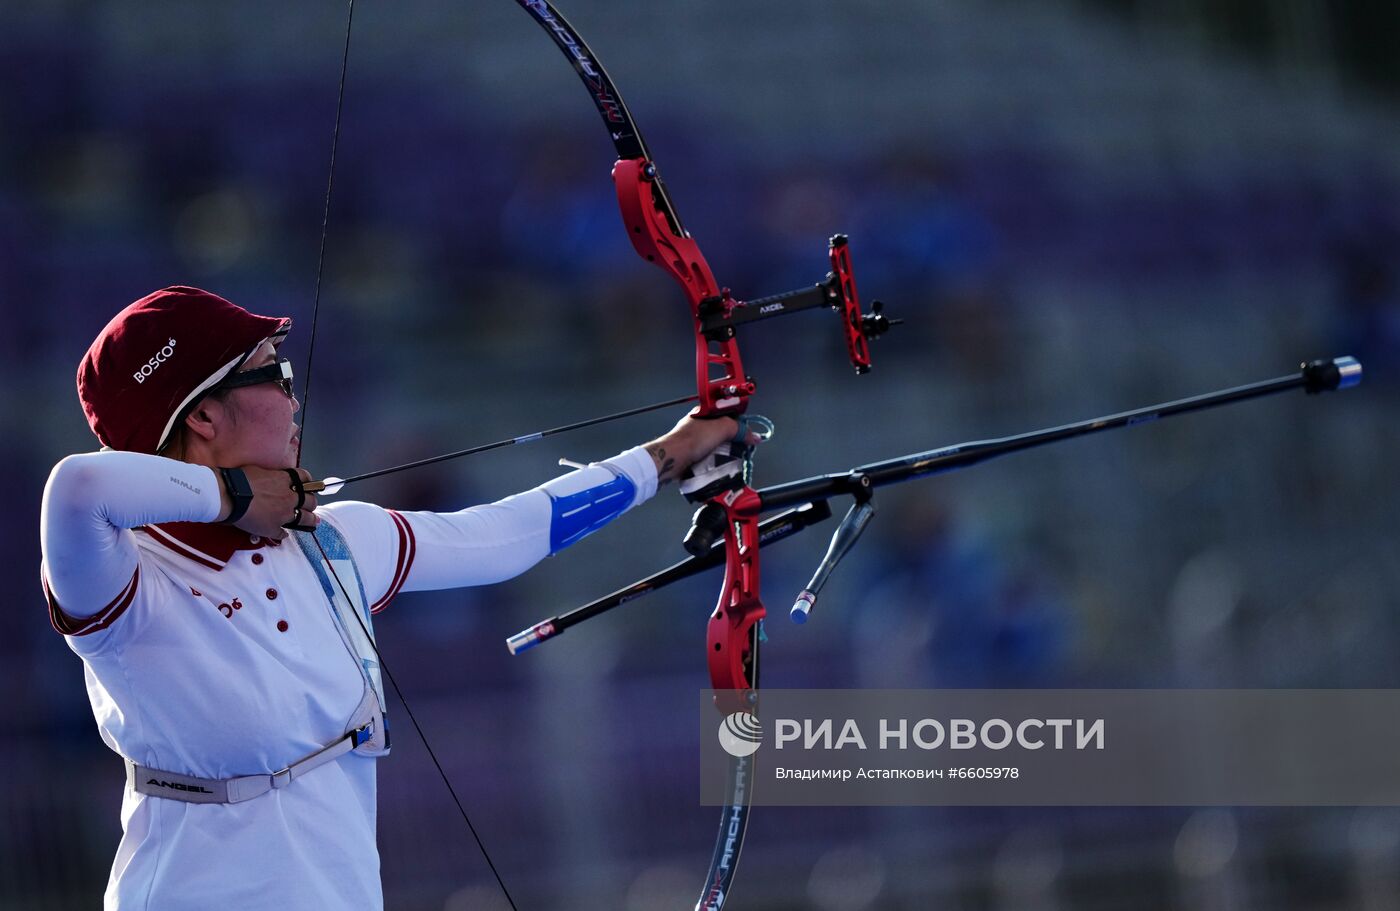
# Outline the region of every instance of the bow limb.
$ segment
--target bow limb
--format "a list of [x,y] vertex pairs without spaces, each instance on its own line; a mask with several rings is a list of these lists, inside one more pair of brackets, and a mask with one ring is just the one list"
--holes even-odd
[[[735,331],[731,326],[707,332],[704,321],[709,312],[726,312],[734,305],[726,289],[721,289],[697,244],[680,222],[655,166],[646,156],[618,159],[612,174],[626,231],[639,256],[666,271],[682,287],[690,305],[696,344],[695,367],[699,403],[697,417],[743,414],[755,386],[744,372]],[[747,471],[741,485],[711,497],[706,508],[720,511],[724,528],[725,574],[718,600],[707,626],[707,659],[717,707],[722,714],[757,711],[757,672],[762,620],[766,612],[760,595],[759,496],[747,482]],[[703,891],[695,911],[720,911],[731,886],[748,824],[753,757],[731,757],[727,781],[727,797]]]
[[[709,670],[717,708],[726,715],[739,712],[758,714],[758,660],[765,609],[760,596],[760,539],[758,519],[762,498],[748,485],[721,500],[725,500],[725,545],[726,571],[718,603],[708,622],[707,637]],[[729,756],[725,804],[705,886],[694,911],[720,911],[730,890],[746,832],[750,809],[754,756]]]
[[[706,327],[706,317],[716,313],[727,317],[734,305],[727,292],[720,288],[703,254],[680,220],[626,104],[586,42],[546,0],[516,0],[553,38],[583,81],[608,128],[619,158],[611,170],[624,225],[638,255],[667,272],[682,288],[690,305],[695,341],[695,367],[699,418],[742,415],[755,386],[745,374],[733,326]],[[764,611],[759,594],[758,499],[745,474],[710,497],[705,508],[723,524],[726,572],[719,602],[709,622],[707,638],[712,689],[744,695],[716,697],[721,709],[753,711],[759,630]],[[731,780],[741,782],[723,816],[709,875],[697,908],[710,911],[721,909],[734,872],[748,817],[749,759],[731,768]]]
[[[690,306],[694,335],[698,417],[742,416],[756,387],[744,371],[734,328],[739,324],[817,306],[832,308],[840,315],[851,361],[858,374],[870,369],[867,337],[880,334],[893,322],[875,312],[862,315],[844,235],[831,238],[831,275],[816,286],[744,304],[719,285],[697,244],[683,226],[650,153],[619,91],[584,40],[547,0],[515,0],[551,37],[583,82],[607,128],[618,157],[611,173],[627,235],[640,257],[666,271],[682,288]],[[726,571],[720,595],[707,627],[707,662],[717,707],[724,713],[757,712],[758,656],[765,610],[760,594],[760,516],[762,500],[749,483],[751,450],[737,453],[743,471],[721,471],[721,479],[686,494],[693,501],[704,501],[685,544],[695,558],[706,556],[722,532]],[[731,759],[729,802],[724,811],[710,871],[696,911],[720,911],[732,881],[747,824],[753,760],[745,757]],[[533,644],[554,631],[548,624],[522,641]]]

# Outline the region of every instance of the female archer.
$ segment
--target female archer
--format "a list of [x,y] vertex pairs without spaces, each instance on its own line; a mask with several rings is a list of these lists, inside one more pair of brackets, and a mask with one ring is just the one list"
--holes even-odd
[[736,434],[735,420],[684,418],[665,436],[498,502],[447,513],[399,511],[352,500],[323,505],[306,488],[312,476],[297,465],[299,441],[291,365],[277,353],[291,320],[259,316],[203,290],[174,286],[148,295],[119,312],[95,339],[77,369],[78,398],[104,451],[70,456],[55,465],[44,492],[41,522],[42,580],[53,625],[83,661],[88,692],[101,737],[127,765],[121,839],[106,891],[106,908],[202,909],[375,908],[383,906],[375,832],[375,763],[390,747],[372,618],[400,592],[486,584],[507,579],[617,518]]

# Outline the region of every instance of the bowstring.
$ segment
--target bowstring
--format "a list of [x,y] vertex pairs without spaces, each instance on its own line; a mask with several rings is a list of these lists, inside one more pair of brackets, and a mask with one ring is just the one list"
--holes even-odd
[[384,659],[375,639],[349,595],[345,585],[336,572],[317,535],[310,534],[322,556],[324,565],[330,572],[365,636],[374,652],[384,676],[390,683],[405,712],[458,809],[497,882],[512,911],[519,911],[500,874],[486,849],[482,840],[439,760],[424,734],[402,691]]
[[338,87],[336,108],[320,237],[313,297],[313,312],[301,406],[301,426],[302,434],[298,439],[296,466],[300,468],[309,404],[309,395],[317,331],[325,255],[327,246],[329,216],[333,193],[335,164],[339,141],[352,32],[354,9],[354,0],[349,0],[346,29]]
[[[303,387],[301,417],[302,436],[298,440],[296,466],[300,468],[310,390],[330,212],[334,184],[334,171],[340,133],[353,23],[355,0],[349,0],[347,20],[338,90],[316,274],[311,332]],[[370,644],[384,676],[391,686],[486,862],[512,911],[519,911],[470,817],[379,649],[376,641],[359,612],[316,535],[312,533],[317,549]]]

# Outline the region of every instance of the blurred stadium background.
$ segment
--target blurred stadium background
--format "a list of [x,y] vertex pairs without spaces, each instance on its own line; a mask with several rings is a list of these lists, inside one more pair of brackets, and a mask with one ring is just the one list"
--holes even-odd
[[[1396,497],[1400,134],[1395,7],[1365,3],[943,0],[783,4],[571,1],[563,6],[624,91],[687,222],[723,281],[747,298],[820,279],[828,233],[849,232],[861,289],[907,323],[876,346],[874,373],[852,378],[830,317],[812,314],[752,328],[745,345],[777,438],[761,452],[758,481],[769,483],[968,439],[1001,435],[1286,373],[1305,358],[1355,354],[1368,369],[1362,388],[1327,400],[1285,397],[1066,445],[884,493],[876,523],[833,580],[811,625],[796,629],[781,615],[823,552],[827,527],[768,553],[766,686],[1394,687],[1400,684]],[[122,768],[95,734],[78,661],[49,627],[37,581],[39,494],[52,463],[95,445],[75,400],[72,373],[88,342],[118,307],[161,285],[197,283],[258,311],[296,317],[290,352],[304,366],[345,11],[342,3],[21,0],[0,5],[0,416],[0,490],[17,513],[6,526],[0,672],[8,716],[0,806],[0,909],[94,908],[117,841]],[[557,51],[513,2],[361,2],[356,14],[305,453],[314,472],[341,475],[686,392],[692,382],[688,321],[676,290],[625,243],[608,175],[613,156],[590,104]],[[673,493],[516,581],[488,589],[404,597],[378,622],[385,653],[522,908],[690,908],[711,849],[718,810],[696,806],[695,693],[704,685],[703,628],[718,580],[711,576],[638,602],[519,659],[506,655],[504,636],[677,559],[690,509]],[[1400,909],[1400,812],[1388,809],[760,810],[755,812],[732,907],[783,909],[1272,909]],[[387,907],[449,911],[504,906],[406,719],[381,774],[381,842]],[[506,495],[552,475],[556,458],[598,459],[658,433],[671,418],[655,417],[366,484],[356,495],[399,508],[449,509]]]

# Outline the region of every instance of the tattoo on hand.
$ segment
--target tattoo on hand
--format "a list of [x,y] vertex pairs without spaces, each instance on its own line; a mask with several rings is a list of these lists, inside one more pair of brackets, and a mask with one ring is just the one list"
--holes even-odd
[[675,479],[675,459],[668,457],[664,447],[659,445],[647,446],[647,450],[656,462],[658,473],[658,484],[665,484]]

